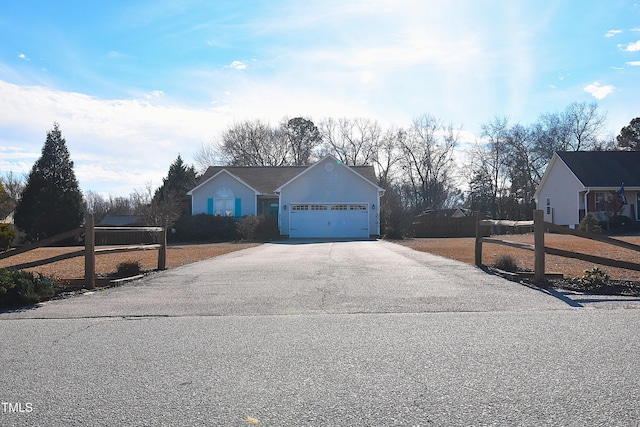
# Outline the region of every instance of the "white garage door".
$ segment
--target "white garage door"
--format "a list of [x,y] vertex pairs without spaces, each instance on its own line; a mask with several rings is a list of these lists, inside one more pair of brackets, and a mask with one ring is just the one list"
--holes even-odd
[[369,208],[367,203],[359,204],[292,204],[290,211],[290,238],[366,238],[370,237],[369,226]]

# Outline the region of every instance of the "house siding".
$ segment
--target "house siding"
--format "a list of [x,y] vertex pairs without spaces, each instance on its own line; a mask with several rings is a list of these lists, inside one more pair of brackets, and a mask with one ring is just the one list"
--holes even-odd
[[210,214],[214,211],[213,200],[214,195],[219,188],[228,188],[234,193],[235,201],[235,216],[239,217],[256,213],[256,196],[254,191],[228,174],[223,172],[216,177],[193,192],[192,197],[192,214]]
[[[377,188],[343,165],[338,163],[333,158],[327,158],[282,188],[280,199],[280,226],[281,234],[289,235],[289,223],[290,207],[292,203],[366,203],[369,207],[369,229],[371,235],[379,235],[379,198]],[[333,164],[333,170],[329,171],[324,167],[328,164]],[[283,209],[286,204],[287,209]]]
[[[579,224],[579,210],[581,205],[584,206],[584,201],[580,201],[580,191],[584,189],[583,185],[579,182],[575,176],[561,160],[557,159],[558,160],[552,163],[543,184],[538,193],[537,208],[544,211],[544,221],[562,225],[575,225]],[[548,212],[546,202],[548,197],[550,200],[550,212]]]

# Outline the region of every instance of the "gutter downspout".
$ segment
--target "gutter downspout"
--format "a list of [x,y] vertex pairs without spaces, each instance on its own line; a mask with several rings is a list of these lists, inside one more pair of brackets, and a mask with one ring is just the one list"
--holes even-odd
[[585,194],[585,218],[589,212],[588,209],[588,196],[590,192],[590,188],[587,188]]

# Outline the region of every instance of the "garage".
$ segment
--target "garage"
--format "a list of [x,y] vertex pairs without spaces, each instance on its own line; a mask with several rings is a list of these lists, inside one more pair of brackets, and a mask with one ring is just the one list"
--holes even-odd
[[324,203],[297,203],[291,205],[289,222],[290,226],[289,237],[294,238],[366,238],[370,237],[369,222],[369,207],[367,203],[328,204]]

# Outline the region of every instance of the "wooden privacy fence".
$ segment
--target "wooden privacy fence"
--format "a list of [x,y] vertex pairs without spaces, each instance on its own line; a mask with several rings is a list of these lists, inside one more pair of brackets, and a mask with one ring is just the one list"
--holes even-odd
[[[89,289],[94,289],[96,280],[95,261],[95,255],[143,250],[158,250],[158,270],[165,270],[167,253],[166,222],[160,227],[95,227],[93,215],[89,214],[85,217],[85,223],[84,227],[77,228],[26,246],[0,253],[0,259],[11,257],[34,249],[51,245],[84,234],[84,249],[79,250],[32,262],[12,266],[12,268],[21,269],[38,266],[76,257],[85,256],[85,286]],[[149,244],[121,245],[106,247],[96,247],[96,234],[109,233],[155,233],[157,243]]]
[[[550,223],[544,222],[543,211],[537,209],[534,213],[534,221],[489,220],[477,218],[475,248],[475,266],[482,266],[482,243],[489,243],[499,244],[526,250],[534,251],[534,280],[541,281],[545,278],[545,254],[572,258],[618,268],[640,271],[640,264],[592,255],[553,248],[545,247],[544,236],[546,230],[562,234],[566,234],[598,241],[609,244],[640,252],[640,245],[630,243],[598,234],[571,229],[566,226],[561,226]],[[502,226],[513,227],[534,225],[534,245],[514,242],[488,237],[483,237],[482,227],[489,226]]]
[[455,218],[451,217],[423,216],[416,218],[412,225],[412,233],[415,237],[426,238],[453,237],[473,237],[476,233],[476,218],[472,216]]

